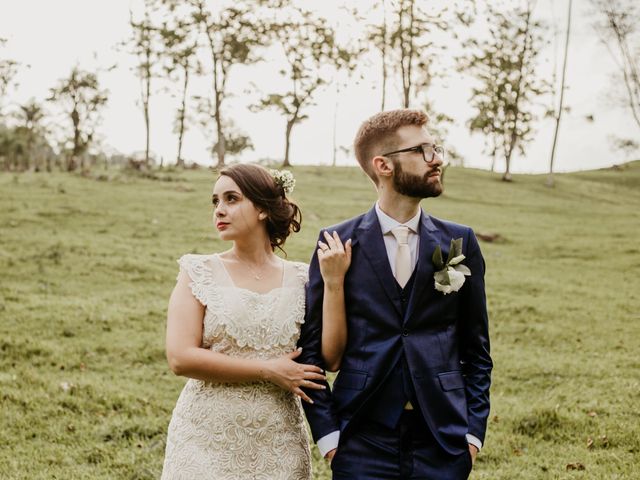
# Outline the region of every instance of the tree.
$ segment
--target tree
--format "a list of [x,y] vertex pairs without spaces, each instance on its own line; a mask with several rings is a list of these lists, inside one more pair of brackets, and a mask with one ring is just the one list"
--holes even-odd
[[159,75],[157,68],[160,62],[160,57],[162,52],[159,32],[160,28],[152,23],[150,10],[152,6],[151,0],[144,0],[144,15],[140,21],[136,21],[132,12],[130,12],[130,24],[132,31],[132,35],[127,42],[131,49],[130,52],[136,56],[138,63],[136,70],[141,86],[141,100],[145,126],[145,155],[144,162],[147,167],[150,161],[150,103],[152,92],[152,79]]
[[[381,53],[383,72],[383,86],[382,109],[385,109],[387,69],[391,68],[400,73],[402,105],[407,108],[417,104],[425,107],[431,116],[430,129],[434,134],[447,134],[447,124],[453,123],[453,119],[448,115],[435,111],[433,99],[429,95],[435,77],[441,80],[447,76],[442,60],[442,54],[457,38],[457,30],[464,30],[472,22],[476,9],[474,2],[466,0],[457,0],[449,2],[432,2],[413,0],[398,0],[391,3],[389,9],[382,3],[383,16],[382,24],[371,29],[369,38]],[[457,162],[462,164],[462,159],[454,149],[449,148],[447,153]],[[456,29],[458,25],[465,28]]]
[[20,170],[20,159],[24,158],[26,148],[24,138],[20,135],[16,133],[15,129],[0,124],[0,160],[3,170],[8,171]]
[[224,102],[228,97],[227,83],[231,72],[236,65],[253,63],[259,60],[255,48],[263,45],[264,40],[261,23],[256,13],[256,8],[265,2],[258,0],[219,1],[214,3],[215,7],[209,7],[207,0],[162,0],[172,11],[188,9],[189,23],[193,28],[199,28],[204,37],[205,44],[209,52],[213,107],[211,113],[216,129],[216,142],[217,168],[224,166],[227,136],[224,127],[232,123],[226,121],[223,109]]
[[[14,85],[14,81],[17,74],[19,65],[16,61],[9,59],[0,59],[0,121],[3,117],[3,110],[5,102],[9,89]],[[6,39],[0,38],[0,48],[6,44]]]
[[610,135],[608,139],[612,145],[613,149],[619,152],[623,155],[629,160],[632,159],[632,156],[637,154],[640,149],[640,142],[634,139],[628,138],[624,138],[614,135]]
[[470,131],[480,131],[488,135],[490,148],[494,159],[499,153],[504,157],[506,166],[502,180],[511,181],[510,165],[515,150],[525,153],[525,144],[532,139],[534,114],[533,101],[547,90],[547,84],[538,77],[537,60],[543,41],[542,35],[543,26],[532,18],[533,2],[527,1],[509,10],[488,4],[487,9],[487,22],[490,38],[481,40],[473,38],[465,42],[465,49],[471,52],[466,56],[459,58],[459,69],[469,73],[476,79],[476,85],[472,90],[471,103],[477,112],[469,123]]
[[561,118],[563,110],[564,96],[567,64],[571,25],[572,0],[569,0],[568,5],[567,26],[562,73],[560,91],[559,107],[556,115],[555,116],[556,123],[550,158],[549,174],[547,180],[546,185],[550,187],[554,186],[553,169],[556,148]]
[[171,25],[165,25],[160,32],[164,45],[165,71],[169,77],[181,81],[180,94],[180,104],[176,113],[174,131],[178,136],[178,143],[176,163],[178,167],[184,167],[184,160],[181,156],[187,121],[187,99],[190,80],[192,73],[201,73],[201,68],[197,58],[198,43],[189,23],[179,20]]
[[95,131],[100,119],[100,112],[107,102],[108,98],[108,91],[100,88],[97,74],[81,70],[77,65],[72,70],[68,78],[64,78],[59,81],[57,86],[51,89],[51,95],[49,101],[59,104],[63,111],[70,121],[70,133],[64,143],[70,152],[67,165],[67,171],[74,171],[78,166],[78,161],[82,162],[80,166],[84,169],[84,155],[94,139]]
[[[341,99],[341,92],[344,88],[348,87],[362,55],[369,48],[357,37],[351,37],[342,41],[349,46],[338,46],[336,43],[336,52],[338,55],[333,62],[333,73],[332,77],[329,81],[335,86],[335,99],[333,121],[332,146],[332,166],[337,166],[337,156],[338,148],[344,152],[344,147],[338,147],[337,141],[338,119],[338,112]],[[342,16],[338,15],[334,26],[335,32],[346,32],[356,31],[359,23],[362,19],[355,8],[351,9],[342,6],[341,10],[346,14]]]
[[292,7],[288,19],[281,19],[269,25],[269,30],[276,42],[282,49],[286,62],[286,67],[279,72],[289,84],[289,88],[286,92],[270,93],[253,106],[253,110],[275,109],[285,116],[285,144],[283,166],[290,166],[290,146],[291,134],[294,126],[308,118],[304,110],[313,104],[314,95],[319,88],[327,83],[335,69],[343,68],[353,60],[352,52],[337,45],[334,30],[328,26],[325,19],[318,18],[310,11]]
[[[244,133],[238,129],[233,121],[230,117],[225,117],[222,127],[224,134],[223,140],[225,145],[225,154],[232,155],[238,155],[245,150],[252,150],[254,147],[249,137]],[[200,124],[207,133],[210,129],[212,121],[215,117],[215,105],[212,99],[206,97],[194,96],[197,103],[196,110],[199,115]],[[212,155],[220,150],[219,140],[216,138],[212,143],[211,151]]]
[[392,62],[400,73],[402,82],[402,98],[404,108],[409,108],[411,103],[416,97],[416,88],[420,86],[426,88],[430,85],[432,78],[431,72],[438,48],[433,38],[436,31],[443,31],[447,29],[447,23],[444,19],[444,9],[436,10],[432,4],[428,11],[424,3],[417,0],[399,0],[392,6],[391,23],[388,29],[388,37],[390,46],[389,53]]
[[41,160],[45,159],[49,172],[51,167],[51,161],[54,157],[54,153],[43,132],[39,129],[35,129],[31,130],[23,125],[17,125],[13,127],[7,127],[0,124],[0,164],[4,170],[15,171],[25,171],[34,166],[36,171],[40,171],[41,165]]
[[[33,98],[28,102],[20,106],[16,116],[20,122],[19,129],[23,132],[26,140],[25,157],[25,169],[29,167],[32,160],[36,169],[38,172],[40,168],[39,162],[33,158],[35,148],[37,140],[44,136],[44,127],[41,125],[44,118],[44,112],[42,106],[37,103]],[[50,164],[48,168],[50,171]]]
[[388,37],[386,0],[382,0],[374,5],[380,5],[382,12],[382,17],[379,24],[372,24],[369,28],[367,34],[367,39],[373,46],[377,48],[380,54],[381,66],[381,111],[385,111],[388,73],[388,65],[387,60],[388,56],[387,52],[389,44]]
[[640,56],[640,8],[636,1],[626,0],[591,0],[592,4],[600,14],[601,18],[595,25],[623,77],[623,81],[627,95],[626,101],[636,123],[640,128],[640,69],[638,63]]

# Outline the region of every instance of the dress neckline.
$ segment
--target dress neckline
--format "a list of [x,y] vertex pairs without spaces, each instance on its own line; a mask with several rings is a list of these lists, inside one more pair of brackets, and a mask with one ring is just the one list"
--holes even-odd
[[220,258],[220,254],[218,253],[212,255],[217,261],[221,267],[225,274],[231,286],[236,289],[248,292],[257,296],[266,296],[280,290],[285,289],[286,273],[287,268],[286,262],[282,259],[280,259],[282,266],[282,270],[281,285],[270,290],[266,292],[258,292],[244,287],[240,287],[236,285],[233,279],[224,264],[224,261]]

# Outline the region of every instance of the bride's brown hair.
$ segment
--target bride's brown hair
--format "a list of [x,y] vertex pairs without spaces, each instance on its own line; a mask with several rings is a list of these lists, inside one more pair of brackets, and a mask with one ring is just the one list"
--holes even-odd
[[226,176],[230,178],[237,184],[244,196],[267,215],[266,226],[272,249],[278,248],[284,252],[282,248],[288,236],[293,232],[298,232],[301,227],[302,216],[299,207],[287,198],[283,187],[275,182],[273,177],[266,168],[253,164],[236,164],[225,168],[220,171],[220,176]]

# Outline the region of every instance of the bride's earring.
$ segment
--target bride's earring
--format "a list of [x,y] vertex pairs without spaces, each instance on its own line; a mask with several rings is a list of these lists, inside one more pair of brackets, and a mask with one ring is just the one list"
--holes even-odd
[[266,219],[267,215],[264,213],[260,213],[258,217],[261,221],[265,219]]

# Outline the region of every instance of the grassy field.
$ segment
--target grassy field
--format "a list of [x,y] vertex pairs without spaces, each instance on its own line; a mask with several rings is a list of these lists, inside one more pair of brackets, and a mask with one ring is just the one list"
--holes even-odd
[[[160,476],[168,420],[184,380],[170,374],[164,356],[165,309],[177,272],[176,259],[185,252],[207,253],[227,248],[216,239],[211,220],[210,192],[215,175],[205,170],[160,174],[158,181],[109,172],[101,180],[65,174],[0,174],[0,479],[146,479]],[[501,235],[501,241],[481,243],[487,265],[487,284],[494,362],[491,414],[487,438],[472,479],[640,479],[640,279],[640,161],[622,169],[558,175],[556,189],[545,188],[542,176],[516,176],[513,183],[500,182],[497,175],[475,170],[449,169],[445,196],[423,203],[429,213],[472,226],[477,232]],[[303,230],[287,244],[289,258],[307,261],[319,228],[369,209],[374,199],[373,189],[358,169],[294,168],[298,183],[294,196],[303,209]],[[326,466],[319,460],[315,466],[316,479],[329,479]]]

